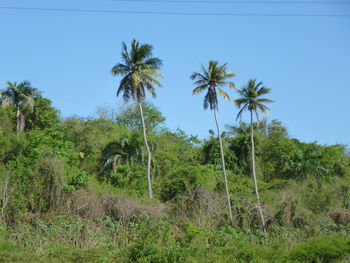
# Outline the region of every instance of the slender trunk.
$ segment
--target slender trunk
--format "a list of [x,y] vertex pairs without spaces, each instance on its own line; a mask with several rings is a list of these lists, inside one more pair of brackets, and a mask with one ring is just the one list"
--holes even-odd
[[265,232],[265,223],[262,211],[260,199],[258,189],[256,176],[255,163],[255,155],[253,131],[253,120],[252,109],[251,112],[251,121],[250,125],[251,131],[251,151],[252,157],[251,155],[252,161],[252,173],[254,182],[254,186],[257,200],[260,217],[263,229]]
[[220,147],[221,158],[222,164],[222,168],[224,176],[224,181],[226,193],[226,196],[228,208],[229,217],[231,226],[233,226],[233,218],[232,214],[230,198],[228,186],[227,177],[226,173],[224,155],[222,141],[221,137],[221,133],[219,124],[217,116],[217,110],[218,109],[214,108],[214,115],[216,123],[218,134],[219,141]]
[[6,178],[5,177],[4,184],[2,191],[2,201],[1,216],[4,220],[5,219],[5,215],[8,202],[9,198],[8,188],[9,180],[10,179]]
[[153,197],[152,193],[151,176],[150,174],[151,170],[151,153],[147,140],[146,130],[143,113],[142,106],[140,102],[138,104],[142,123],[143,135],[148,157],[147,164],[147,175],[148,193],[149,198],[151,198]]
[[16,131],[19,132],[24,130],[25,126],[25,116],[21,111],[19,107],[20,106],[17,106],[16,123]]
[[20,111],[19,106],[17,106],[16,121],[16,131],[19,132],[20,128],[20,122],[21,124],[20,119]]

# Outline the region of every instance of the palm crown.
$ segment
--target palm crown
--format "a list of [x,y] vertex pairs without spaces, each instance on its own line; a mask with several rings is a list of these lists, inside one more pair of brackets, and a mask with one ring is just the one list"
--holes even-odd
[[130,53],[124,41],[122,44],[122,49],[121,56],[124,64],[120,63],[116,64],[112,69],[112,75],[119,75],[123,76],[117,91],[117,96],[121,93],[123,93],[123,97],[126,102],[130,100],[130,97],[133,101],[142,102],[146,96],[145,90],[147,89],[155,98],[156,95],[154,87],[157,86],[162,87],[161,83],[155,78],[159,77],[162,78],[161,74],[156,71],[160,69],[162,64],[161,60],[155,57],[152,57],[152,46],[148,44],[140,44],[137,40],[132,40]]
[[194,80],[194,84],[198,86],[193,90],[193,94],[197,94],[207,89],[208,89],[207,93],[204,98],[204,109],[207,109],[209,105],[211,110],[218,109],[218,103],[216,89],[217,87],[218,93],[228,100],[230,99],[229,95],[221,88],[227,86],[234,89],[234,83],[230,81],[227,81],[227,79],[235,76],[234,72],[226,72],[227,63],[223,64],[224,65],[219,66],[217,61],[209,61],[208,70],[202,65],[201,65],[203,73],[196,72],[191,75],[191,79]]
[[257,111],[259,110],[267,115],[269,108],[263,104],[268,103],[274,102],[272,100],[265,98],[261,98],[261,96],[268,94],[271,90],[262,86],[262,82],[257,83],[255,79],[250,79],[247,86],[240,89],[238,91],[241,97],[235,100],[234,101],[240,110],[237,115],[237,119],[242,117],[243,111],[248,110],[255,113],[259,125],[259,120]]
[[22,105],[27,105],[31,107],[32,109],[33,105],[33,96],[35,96],[39,95],[39,94],[38,90],[32,87],[31,88],[31,83],[28,81],[24,81],[18,84],[15,82],[11,82],[9,81],[5,84],[7,84],[7,88],[3,91],[1,93],[1,97],[3,98],[10,99],[14,105],[18,107]]

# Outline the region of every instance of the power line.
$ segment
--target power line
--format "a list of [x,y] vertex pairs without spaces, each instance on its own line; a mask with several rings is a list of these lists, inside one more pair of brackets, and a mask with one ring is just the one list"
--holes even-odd
[[124,11],[112,10],[90,9],[82,9],[60,8],[51,8],[29,7],[18,7],[0,6],[0,9],[5,10],[11,10],[34,11],[48,11],[65,12],[88,13],[98,13],[121,14],[129,14],[152,15],[171,15],[194,16],[241,16],[241,17],[245,16],[254,17],[252,16],[261,17],[350,17],[350,14],[289,14],[267,13],[203,13],[181,12],[163,12],[153,11],[155,12],[149,11]]
[[350,4],[350,2],[342,1],[335,1],[337,2],[331,1],[229,1],[221,0],[215,1],[209,0],[205,1],[199,0],[150,0],[113,0],[111,1],[118,2],[130,2],[128,3],[137,2],[143,2],[148,3],[146,2],[163,3],[193,3],[198,4],[196,3],[203,4],[328,4]]

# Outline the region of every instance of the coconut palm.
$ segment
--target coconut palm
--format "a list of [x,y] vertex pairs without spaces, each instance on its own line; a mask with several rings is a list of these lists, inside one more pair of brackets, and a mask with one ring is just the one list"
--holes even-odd
[[196,72],[191,75],[191,79],[195,81],[193,83],[197,87],[193,90],[193,94],[197,94],[205,90],[207,92],[204,98],[204,109],[207,109],[210,105],[210,109],[214,111],[214,116],[217,128],[218,135],[220,147],[221,158],[222,168],[224,176],[224,180],[225,186],[227,203],[229,212],[229,217],[231,225],[233,225],[233,221],[230,198],[228,187],[223,148],[220,128],[218,119],[217,114],[218,106],[217,91],[225,99],[230,100],[229,95],[221,88],[225,87],[234,88],[234,82],[226,80],[236,75],[232,72],[226,72],[227,65],[226,63],[220,66],[217,61],[209,61],[208,69],[201,65],[202,69],[202,73]]
[[155,90],[155,86],[162,86],[160,82],[155,78],[162,78],[162,75],[158,71],[162,65],[162,61],[158,58],[152,56],[153,47],[148,44],[140,44],[137,40],[132,40],[130,52],[123,41],[121,56],[122,62],[115,65],[112,69],[112,74],[118,76],[122,76],[117,92],[118,97],[122,92],[125,102],[127,102],[131,99],[134,103],[138,104],[142,125],[144,141],[148,156],[147,165],[147,174],[148,194],[149,198],[152,198],[152,191],[150,169],[151,171],[151,152],[147,140],[146,128],[143,114],[142,103],[146,97],[146,90],[148,90],[154,98],[156,95]]
[[269,93],[270,89],[266,88],[262,86],[262,82],[257,83],[256,79],[250,79],[247,86],[240,89],[238,91],[241,97],[235,100],[234,101],[239,109],[236,120],[241,119],[244,111],[246,110],[250,111],[250,119],[251,141],[251,149],[252,167],[251,169],[254,182],[254,186],[257,200],[260,217],[263,229],[265,230],[265,224],[264,217],[262,211],[261,205],[258,188],[256,176],[255,162],[254,141],[253,112],[256,117],[258,127],[259,125],[259,119],[258,110],[267,115],[269,108],[263,104],[268,103],[274,102],[272,100],[265,98],[261,97]]
[[16,107],[16,128],[17,132],[24,130],[25,126],[25,111],[28,110],[32,111],[34,106],[34,97],[39,95],[38,90],[32,87],[30,81],[24,81],[18,84],[16,82],[12,82],[8,81],[6,89],[1,92],[1,100],[8,100],[8,102]]

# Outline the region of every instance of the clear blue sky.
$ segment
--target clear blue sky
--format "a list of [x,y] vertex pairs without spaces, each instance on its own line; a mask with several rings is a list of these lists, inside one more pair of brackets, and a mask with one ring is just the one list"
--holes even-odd
[[[165,62],[162,71],[164,88],[157,90],[157,99],[150,99],[167,117],[167,126],[175,130],[177,126],[191,134],[197,134],[202,138],[208,136],[208,130],[216,128],[212,112],[202,110],[203,95],[191,96],[193,86],[189,77],[192,72],[200,70],[199,62],[206,64],[211,59],[228,63],[228,68],[237,74],[233,80],[240,88],[251,78],[261,79],[266,87],[271,88],[271,99],[275,100],[268,119],[279,119],[289,130],[291,136],[307,142],[317,141],[323,144],[341,143],[350,145],[350,101],[350,17],[282,17],[151,15],[8,10],[0,9],[0,87],[4,89],[6,80],[16,81],[29,80],[50,99],[65,117],[72,115],[93,116],[97,106],[119,107],[123,103],[122,98],[116,98],[115,93],[119,80],[111,75],[110,71],[113,65],[120,60],[121,41],[130,42],[132,38],[154,45],[154,54]],[[121,2],[110,0],[60,1],[26,0],[0,0],[0,6],[88,9],[131,11],[233,13],[314,14],[350,14],[350,4],[324,4],[320,5],[306,4],[221,4]],[[219,117],[222,125],[235,123],[236,108],[233,104],[219,100]],[[237,95],[230,90],[232,97]]]

